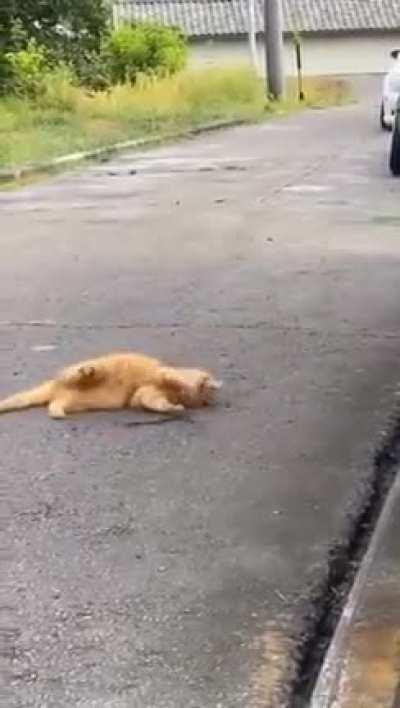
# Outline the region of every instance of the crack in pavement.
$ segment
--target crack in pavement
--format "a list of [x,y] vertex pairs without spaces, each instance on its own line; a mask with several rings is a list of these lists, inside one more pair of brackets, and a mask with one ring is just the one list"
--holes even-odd
[[297,325],[278,325],[272,324],[267,321],[256,321],[252,323],[200,323],[193,324],[181,322],[151,323],[140,322],[95,324],[91,323],[59,322],[52,320],[6,320],[0,322],[0,328],[32,328],[77,330],[96,331],[142,329],[155,330],[159,329],[196,330],[204,329],[219,330],[259,330],[264,328],[274,332],[297,332],[310,336],[316,336],[321,333],[326,336],[351,338],[400,341],[400,333],[390,331],[376,332],[363,329],[352,329],[352,331],[339,330],[321,331],[314,328]]

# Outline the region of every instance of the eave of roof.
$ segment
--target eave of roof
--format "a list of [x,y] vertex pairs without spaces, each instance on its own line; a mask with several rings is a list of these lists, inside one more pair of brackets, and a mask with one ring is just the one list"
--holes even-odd
[[[400,32],[400,0],[283,0],[284,28],[287,33],[298,32],[305,34],[370,32]],[[152,20],[179,27],[189,38],[204,38],[238,36],[246,34],[248,25],[247,0],[138,0],[114,0],[121,18],[140,20]],[[263,31],[263,0],[256,0],[256,29],[259,34]]]

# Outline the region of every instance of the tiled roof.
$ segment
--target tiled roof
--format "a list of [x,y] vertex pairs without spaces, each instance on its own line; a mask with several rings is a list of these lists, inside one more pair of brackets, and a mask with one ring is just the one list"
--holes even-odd
[[[119,18],[142,20],[152,20],[179,27],[190,37],[212,37],[244,34],[247,30],[247,0],[115,0],[115,5]],[[336,32],[400,30],[400,0],[283,0],[284,26],[286,32]],[[256,13],[257,31],[261,33],[263,26],[263,8],[264,0],[256,0]]]

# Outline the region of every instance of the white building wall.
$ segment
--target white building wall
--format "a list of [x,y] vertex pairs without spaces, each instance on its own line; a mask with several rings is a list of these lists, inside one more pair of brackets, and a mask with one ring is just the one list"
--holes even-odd
[[[396,47],[400,47],[400,31],[399,34],[388,34],[309,37],[302,38],[302,55],[303,71],[305,75],[334,75],[384,73],[391,64],[390,51]],[[247,43],[245,39],[222,40],[217,39],[209,41],[205,40],[193,43],[191,47],[191,63],[212,66],[249,62],[249,52]],[[291,42],[285,41],[285,55],[286,71],[288,75],[294,75],[296,71],[294,50]],[[264,66],[264,50],[261,42],[259,42],[259,61],[261,71]]]

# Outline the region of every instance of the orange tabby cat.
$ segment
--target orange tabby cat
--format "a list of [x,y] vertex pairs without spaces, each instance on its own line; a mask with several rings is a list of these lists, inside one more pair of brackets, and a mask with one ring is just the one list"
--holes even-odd
[[207,371],[166,366],[159,360],[136,353],[116,353],[79,363],[64,370],[56,377],[34,388],[12,396],[0,402],[0,413],[37,406],[48,406],[49,415],[53,418],[63,418],[69,413],[93,410],[116,409],[128,407],[166,413],[180,413],[186,408],[193,408],[206,405],[212,400],[214,392],[222,386]]

